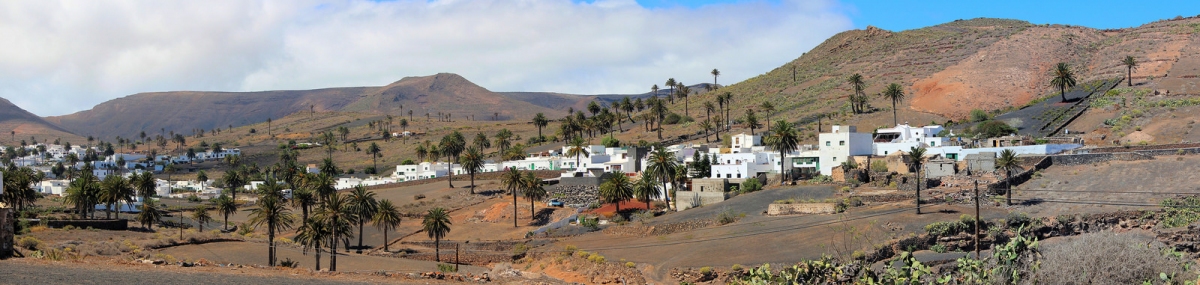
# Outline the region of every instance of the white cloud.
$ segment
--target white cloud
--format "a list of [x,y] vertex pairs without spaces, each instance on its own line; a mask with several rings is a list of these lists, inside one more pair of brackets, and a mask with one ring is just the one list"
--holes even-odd
[[612,0],[581,4],[566,0],[389,1],[256,1],[1,1],[0,11],[0,95],[39,115],[58,115],[78,111],[107,100],[139,92],[186,90],[242,91],[383,85],[402,78],[444,72],[458,73],[492,91],[550,91],[581,94],[641,93],[671,77],[689,84],[712,81],[711,68],[722,70],[721,83],[732,83],[763,73],[800,55],[833,34],[853,26],[837,3],[820,1],[738,2],[689,8],[646,9],[631,1]]

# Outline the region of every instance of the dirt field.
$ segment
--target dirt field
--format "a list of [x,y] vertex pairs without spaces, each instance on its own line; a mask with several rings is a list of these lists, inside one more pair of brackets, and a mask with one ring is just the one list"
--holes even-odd
[[[806,259],[818,258],[823,254],[850,255],[852,251],[874,244],[879,244],[897,236],[921,232],[926,224],[937,221],[958,219],[959,215],[974,212],[973,208],[961,205],[924,205],[925,214],[916,216],[911,202],[856,208],[839,215],[819,215],[768,217],[761,214],[773,200],[795,197],[821,197],[833,191],[827,187],[801,187],[795,188],[763,191],[736,197],[718,204],[655,218],[651,223],[667,223],[698,219],[711,219],[720,211],[728,210],[746,214],[744,218],[731,224],[666,235],[641,238],[609,235],[598,232],[561,240],[549,250],[561,249],[568,245],[574,245],[583,250],[601,253],[610,260],[624,259],[649,265],[645,273],[649,279],[663,281],[669,268],[713,266],[727,267],[734,264],[751,265],[766,263],[792,263]],[[1001,210],[985,208],[984,218],[1000,218],[1006,213]]]
[[[1013,199],[1028,200],[1037,199],[1062,201],[1145,204],[1156,205],[1164,199],[1176,196],[1171,194],[1116,193],[1105,192],[1194,192],[1198,185],[1192,182],[1200,178],[1200,156],[1161,156],[1154,160],[1138,161],[1119,161],[1090,165],[1068,166],[1053,166],[1042,172],[1041,176],[1019,186],[1013,193]],[[1012,210],[1027,212],[1031,215],[1051,217],[1061,214],[1072,214],[1110,212],[1119,210],[1152,209],[1157,207],[1124,206],[1062,203],[1047,202],[1041,203],[1034,202],[1029,206],[1016,206]],[[1055,191],[1088,191],[1086,192],[1053,192]]]
[[[221,263],[250,264],[262,264],[266,262],[267,245],[263,243],[245,242],[221,242],[196,245],[188,245],[169,248],[160,251],[177,259],[196,260],[203,258],[210,261]],[[363,255],[351,253],[340,250],[337,262],[339,271],[344,272],[362,272],[367,273],[381,271],[396,273],[427,272],[437,270],[436,262],[421,261],[399,258],[393,258]],[[313,268],[314,255],[311,250],[308,255],[304,255],[301,249],[292,247],[278,247],[280,261],[286,258],[300,262],[299,268]],[[468,272],[477,274],[488,271],[483,267],[461,266],[460,272]],[[322,268],[327,268],[330,257],[329,252],[324,252],[321,258]]]

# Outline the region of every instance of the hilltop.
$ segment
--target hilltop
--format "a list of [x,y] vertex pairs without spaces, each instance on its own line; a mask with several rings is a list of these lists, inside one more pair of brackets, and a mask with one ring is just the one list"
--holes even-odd
[[15,144],[22,140],[28,140],[32,137],[40,141],[45,140],[63,139],[69,141],[81,142],[84,140],[59,126],[51,123],[17,106],[6,99],[0,97],[0,130],[6,131],[3,135],[1,141],[11,142]]

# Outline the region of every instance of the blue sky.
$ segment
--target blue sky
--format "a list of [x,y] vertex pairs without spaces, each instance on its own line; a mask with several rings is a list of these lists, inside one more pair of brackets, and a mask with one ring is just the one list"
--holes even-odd
[[[1040,1],[1018,0],[984,1],[960,0],[956,1],[938,0],[914,1],[859,0],[840,0],[844,13],[850,17],[856,28],[864,28],[869,25],[895,31],[919,28],[943,23],[959,19],[968,19],[981,17],[1019,19],[1036,24],[1071,24],[1103,29],[1133,27],[1154,21],[1181,16],[1187,17],[1200,14],[1200,1],[1116,1],[1106,0],[1084,1]],[[764,1],[774,3],[780,0],[638,0],[639,5],[649,8],[665,8],[680,7],[697,8],[705,5],[725,3],[758,2]]]

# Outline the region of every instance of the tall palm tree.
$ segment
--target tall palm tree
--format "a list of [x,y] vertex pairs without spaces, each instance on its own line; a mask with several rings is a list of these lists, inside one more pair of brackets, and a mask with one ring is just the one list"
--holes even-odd
[[416,149],[416,153],[418,160],[422,161],[426,161],[426,159],[428,156],[428,151],[424,145],[418,145]]
[[313,189],[317,197],[322,201],[326,200],[330,197],[336,195],[335,181],[332,175],[325,173],[320,173],[316,175],[310,176],[311,181],[308,182]]
[[318,215],[326,224],[330,234],[329,239],[327,243],[330,247],[331,258],[330,263],[330,271],[336,271],[336,267],[337,247],[339,242],[348,243],[348,238],[351,233],[351,225],[355,220],[356,216],[351,209],[351,203],[347,197],[335,193],[328,196],[320,208]]
[[920,207],[921,203],[920,196],[920,192],[921,186],[923,182],[920,178],[920,173],[925,159],[926,149],[922,147],[912,147],[908,156],[915,171],[916,185],[916,213],[921,215]]
[[650,202],[653,197],[657,197],[662,194],[656,182],[653,178],[646,175],[643,175],[633,186],[634,196],[646,203],[647,209],[652,210]]
[[314,270],[319,271],[322,248],[326,245],[331,234],[326,223],[317,217],[305,219],[303,224],[297,230],[297,234],[294,240],[303,246],[305,255],[309,249],[315,249],[315,257]]
[[633,101],[627,96],[622,99],[621,103],[620,110],[626,112],[626,117],[632,122],[630,123],[635,123],[631,114],[635,109]]
[[203,226],[208,223],[212,221],[212,218],[208,211],[207,206],[202,205],[198,205],[193,212],[191,218],[196,221],[199,227],[199,231],[203,233]]
[[771,113],[775,111],[775,106],[768,101],[764,101],[759,107],[766,116],[767,120],[766,119],[767,124],[767,126],[766,124],[767,129],[771,129]]
[[590,157],[590,153],[585,142],[580,137],[576,137],[570,141],[566,155],[566,156],[571,157],[576,157],[577,162],[575,166],[577,171],[582,167],[581,161],[581,157]]
[[401,215],[397,209],[390,200],[385,199],[378,201],[378,209],[372,219],[372,223],[384,234],[384,248],[385,252],[389,252],[388,245],[390,241],[387,237],[388,232],[396,229],[399,225],[401,221]]
[[469,174],[471,182],[470,190],[472,195],[476,193],[474,191],[475,187],[475,174],[483,170],[484,162],[484,156],[478,148],[470,147],[461,155],[459,162],[463,170],[464,170]]
[[[780,152],[781,156],[781,173],[791,165],[787,160],[786,154],[799,148],[799,136],[791,123],[784,120],[780,120],[775,124],[774,128],[770,129],[771,134],[764,139],[764,143],[774,149]],[[781,186],[785,181],[785,179],[781,179]]]
[[246,184],[246,180],[238,170],[232,168],[227,170],[222,178],[224,185],[230,189],[231,199],[236,201],[236,194],[241,187]]
[[603,201],[607,203],[614,203],[616,206],[616,214],[620,216],[620,205],[619,203],[634,198],[634,187],[627,176],[623,173],[613,172],[605,182],[601,184],[599,193]]
[[373,164],[373,169],[375,169],[376,174],[380,173],[377,167],[376,158],[377,158],[381,155],[382,149],[374,142],[372,142],[368,147],[366,150],[367,153],[371,155]]
[[[670,88],[670,90],[667,97],[668,99],[673,97],[671,97],[674,93],[674,89],[677,84],[676,80],[674,78],[670,78],[665,82],[665,86]],[[657,96],[657,92],[655,95]]]
[[437,262],[440,262],[440,240],[446,236],[450,232],[452,223],[448,214],[444,208],[438,207],[428,211],[422,222],[423,230],[427,233],[428,237],[435,240],[435,258]]
[[517,198],[518,194],[517,192],[523,188],[524,184],[523,180],[524,178],[520,170],[519,170],[514,167],[509,169],[509,170],[501,175],[501,182],[505,187],[513,196],[514,214],[514,227],[518,227],[517,222]]
[[700,128],[702,128],[705,134],[705,139],[706,143],[709,143],[709,132],[713,127],[712,123],[711,122],[711,118],[705,120],[700,123]]
[[1127,67],[1127,78],[1128,86],[1132,87],[1132,70],[1137,69],[1138,63],[1136,59],[1132,56],[1127,56],[1122,60],[1121,64]]
[[996,161],[996,168],[1004,171],[1006,175],[1006,196],[1008,205],[1012,205],[1011,198],[1012,194],[1011,181],[1011,173],[1019,167],[1016,153],[1010,149],[1004,149],[999,155]]
[[[733,98],[733,94],[730,92],[725,92],[722,96],[724,97],[725,105],[725,114],[724,119],[725,117],[728,121],[730,118],[729,113],[732,108]],[[730,124],[726,123],[725,125],[727,132],[731,128]]]
[[[717,103],[719,108],[718,110],[718,114],[723,114],[727,103],[724,94],[719,94],[716,98]],[[716,125],[720,128],[723,128],[725,126],[724,122],[718,121],[718,125]],[[719,134],[718,132],[718,136],[719,138]]]
[[713,75],[714,79],[713,86],[717,85],[717,78],[720,74],[720,71],[717,69],[713,69],[711,72],[712,76]]
[[[642,177],[648,176],[653,179],[658,180],[662,185],[662,189],[667,190],[667,183],[671,182],[678,166],[675,156],[664,148],[657,148],[648,156],[648,166]],[[670,191],[666,195],[668,210],[671,209],[670,202]]]
[[1066,102],[1065,94],[1066,90],[1075,86],[1076,84],[1076,79],[1073,72],[1068,64],[1064,62],[1059,62],[1053,72],[1053,77],[1051,81],[1051,85],[1060,88],[1060,95],[1063,102]]
[[236,213],[238,209],[237,205],[233,199],[226,195],[224,193],[216,199],[217,212],[224,216],[224,230],[228,231],[228,221],[229,215]]
[[275,266],[276,254],[274,239],[276,232],[280,232],[288,230],[292,228],[295,219],[282,200],[272,195],[267,195],[258,201],[258,207],[250,210],[251,211],[249,224],[254,227],[267,226],[269,250],[268,262],[269,266]]
[[530,200],[531,210],[531,220],[536,216],[535,206],[534,202],[545,198],[548,194],[542,183],[542,179],[538,178],[533,171],[526,171],[521,181],[522,185],[522,191],[525,197]]
[[293,190],[291,201],[294,207],[299,207],[302,213],[301,220],[308,221],[310,209],[319,202],[317,200],[316,194],[311,185],[301,185]]
[[847,81],[851,86],[853,93],[850,97],[854,113],[860,113],[861,111],[858,105],[857,98],[863,95],[863,91],[865,88],[865,84],[863,80],[863,76],[861,74],[855,73],[848,78]]
[[690,94],[690,88],[686,86],[681,83],[679,83],[677,91],[678,93],[678,97],[684,99],[685,103],[685,116],[690,116],[690,114],[688,104],[688,98]]
[[365,222],[370,221],[375,215],[379,209],[378,201],[375,199],[376,195],[374,192],[368,191],[364,186],[360,185],[355,187],[348,197],[351,211],[355,217],[354,219],[358,224],[359,231],[358,236],[358,245],[356,250],[357,254],[362,252],[363,230]]
[[899,101],[902,101],[905,96],[904,92],[900,84],[894,83],[890,83],[887,87],[883,93],[882,92],[883,97],[888,99],[892,102],[893,108],[894,125],[898,125],[897,108],[896,106]]
[[548,125],[549,121],[545,116],[543,113],[537,113],[533,119],[532,121],[534,125],[538,128],[538,136],[539,138],[543,136],[542,133],[542,129]]
[[473,142],[473,146],[481,151],[485,151],[486,149],[491,147],[491,142],[487,135],[481,132],[474,137]]
[[450,188],[454,188],[452,181],[453,181],[453,161],[458,160],[459,155],[465,150],[465,139],[461,133],[457,131],[455,131],[443,137],[439,145],[443,155],[447,157],[448,169],[448,184]]

